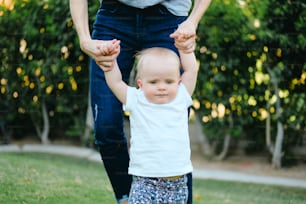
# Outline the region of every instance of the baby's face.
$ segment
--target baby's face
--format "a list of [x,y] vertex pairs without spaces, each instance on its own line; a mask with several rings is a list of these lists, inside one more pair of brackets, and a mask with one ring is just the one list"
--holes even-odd
[[138,85],[143,92],[148,101],[155,104],[165,104],[171,102],[176,96],[180,79],[179,67],[178,62],[174,60],[162,61],[164,62],[158,61],[152,61],[146,64],[139,79],[137,80]]

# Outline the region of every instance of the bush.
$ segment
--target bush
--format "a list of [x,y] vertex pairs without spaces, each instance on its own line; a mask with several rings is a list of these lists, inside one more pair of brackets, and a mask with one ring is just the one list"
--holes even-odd
[[[0,63],[1,67],[0,74],[0,93],[1,107],[9,103],[9,108],[1,109],[1,118],[13,132],[13,136],[21,138],[28,134],[38,133],[42,128],[45,122],[43,118],[43,105],[45,104],[47,116],[50,121],[50,129],[53,137],[56,132],[64,133],[66,131],[57,131],[61,129],[75,132],[73,136],[79,136],[83,133],[83,129],[87,105],[88,89],[88,57],[82,53],[79,47],[78,41],[69,10],[69,1],[54,0],[50,1],[31,0],[29,1],[16,1],[9,5],[4,3],[0,3],[0,30],[1,36],[0,47],[1,59]],[[81,126],[75,131],[76,124]],[[91,6],[99,6],[97,2]]]

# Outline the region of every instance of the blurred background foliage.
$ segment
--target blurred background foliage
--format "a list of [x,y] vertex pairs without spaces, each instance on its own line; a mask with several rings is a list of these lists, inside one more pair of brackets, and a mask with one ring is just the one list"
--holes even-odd
[[42,112],[46,111],[49,123],[49,131],[50,138],[60,136],[75,136],[79,137],[84,128],[79,124],[84,124],[87,104],[88,80],[88,57],[81,52],[73,25],[69,10],[69,1],[41,1],[37,0],[21,1],[7,1],[2,1],[0,13],[0,27],[1,39],[0,43],[1,53],[1,69],[0,74],[1,96],[1,121],[5,121],[6,124],[12,132],[13,137],[20,138],[24,137],[29,134],[40,134],[46,121]]
[[[305,1],[252,0],[213,0],[209,8],[200,23],[198,30],[196,54],[200,64],[199,76],[196,91],[194,95],[194,109],[203,129],[203,135],[209,143],[212,155],[220,154],[228,140],[227,148],[242,148],[245,153],[266,152],[272,156],[280,145],[281,159],[285,160],[294,153],[293,149],[305,148],[306,142],[305,124],[306,108],[305,104],[306,96],[305,91],[306,69],[305,57],[306,49],[306,5]],[[43,143],[59,138],[75,138],[81,141],[85,128],[86,113],[88,102],[88,83],[89,79],[88,58],[80,49],[78,40],[69,11],[69,1],[53,0],[19,0],[1,0],[0,6],[0,115],[1,135],[5,138],[21,139],[29,135],[37,135]],[[100,2],[89,0],[90,25],[91,26]],[[282,132],[281,145],[278,139]]]

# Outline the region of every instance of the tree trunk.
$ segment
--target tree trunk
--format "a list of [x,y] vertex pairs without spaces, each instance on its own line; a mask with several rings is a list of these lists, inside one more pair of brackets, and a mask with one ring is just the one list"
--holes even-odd
[[90,95],[88,95],[88,103],[86,117],[86,121],[84,133],[81,139],[83,144],[88,145],[91,147],[92,147],[92,144],[87,142],[90,140],[91,134],[93,130],[94,125],[93,116],[91,108]]
[[[196,139],[196,144],[198,144],[201,152],[202,152],[205,157],[211,157],[212,155],[212,151],[211,146],[207,137],[204,133],[202,127],[202,123],[199,116],[198,115],[194,109],[195,115],[195,117],[194,124],[189,124],[194,126],[193,127],[194,132],[190,132],[190,134],[194,134],[190,136]],[[191,121],[190,123],[192,123]]]
[[273,168],[274,168],[278,169],[282,167],[281,161],[282,159],[282,147],[284,131],[283,130],[283,125],[282,123],[278,121],[277,126],[277,135],[276,139],[274,152],[273,155],[272,164]]
[[31,118],[33,122],[36,132],[38,136],[41,141],[42,144],[49,144],[49,137],[48,139],[49,134],[50,126],[48,113],[45,101],[43,99],[41,104],[41,108],[43,121],[43,126],[41,131],[41,125],[39,121],[41,120],[37,120],[36,116],[31,115]]
[[218,161],[224,160],[224,159],[227,155],[229,148],[231,139],[231,135],[230,131],[233,127],[233,120],[231,115],[229,115],[229,126],[228,130],[224,139],[223,145],[223,149],[222,151],[215,159]]
[[[91,134],[94,128],[94,122],[93,115],[91,107],[91,103],[90,88],[88,90],[88,102],[86,115],[85,128],[83,136],[82,135],[81,140],[84,145],[88,145],[89,147],[93,147],[93,145],[90,141]],[[88,61],[88,67],[90,67],[90,61]],[[90,78],[90,72],[88,77]]]
[[273,84],[274,88],[274,92],[276,97],[276,107],[277,125],[277,132],[273,155],[272,162],[272,166],[277,169],[281,168],[282,150],[282,146],[284,135],[283,125],[281,121],[280,122],[281,110],[281,106],[279,94],[278,83],[277,78],[274,73],[269,70],[271,76],[271,80]]
[[273,155],[274,149],[274,147],[271,141],[271,118],[270,109],[269,111],[270,107],[269,102],[267,102],[267,113],[268,115],[266,121],[266,146],[269,151],[271,155]]
[[42,143],[43,144],[48,144],[49,142],[49,137],[50,125],[48,113],[46,105],[45,100],[42,100],[42,109],[43,125],[43,129],[40,136]]

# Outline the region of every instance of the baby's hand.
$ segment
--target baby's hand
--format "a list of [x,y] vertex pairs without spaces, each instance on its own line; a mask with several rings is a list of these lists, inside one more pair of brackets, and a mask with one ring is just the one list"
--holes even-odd
[[101,43],[97,45],[97,47],[100,51],[102,55],[107,56],[119,54],[120,48],[119,50],[120,46],[120,41],[115,39],[114,40],[108,41],[104,41]]
[[96,56],[94,58],[96,62],[103,71],[110,71],[113,67],[118,55],[119,55],[120,51],[120,41],[115,39],[114,40],[108,41],[104,41],[97,45],[97,49],[100,51],[100,55]]
[[194,51],[195,47],[196,31],[196,27],[189,21],[187,20],[180,24],[177,30],[170,35],[171,38],[174,38],[175,42],[175,45],[177,48],[185,53],[189,53]]

